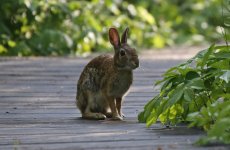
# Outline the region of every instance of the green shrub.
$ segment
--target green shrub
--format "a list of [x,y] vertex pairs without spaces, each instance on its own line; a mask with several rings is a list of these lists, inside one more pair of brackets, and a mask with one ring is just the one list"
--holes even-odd
[[199,141],[200,144],[206,144],[209,142],[220,142],[228,144],[230,143],[230,48],[227,46],[216,46],[212,45],[211,47],[198,53],[196,56],[184,63],[170,69],[163,75],[163,79],[157,82],[156,85],[161,85],[160,93],[146,104],[144,108],[144,111],[139,114],[138,118],[140,122],[146,122],[147,127],[155,123],[159,119],[161,123],[169,125],[174,125],[180,122],[189,122],[191,126],[203,127],[208,133],[208,137],[204,138]]
[[176,44],[196,44],[208,42],[218,41],[221,30],[216,26],[228,26],[229,24],[223,24],[221,17],[221,0],[192,0],[184,2],[180,0],[148,0],[144,1],[134,0],[121,1],[105,0],[78,1],[74,0],[62,1],[64,0],[0,0],[0,55],[21,55],[25,56],[30,55],[74,55],[96,51],[111,50],[107,35],[109,26],[116,26],[120,30],[124,30],[128,25],[131,29],[131,34],[129,43],[140,48],[162,48],[166,46],[170,46]]

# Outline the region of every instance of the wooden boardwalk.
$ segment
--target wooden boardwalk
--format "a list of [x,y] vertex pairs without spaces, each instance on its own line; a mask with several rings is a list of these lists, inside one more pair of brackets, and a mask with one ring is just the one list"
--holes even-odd
[[24,149],[28,150],[35,149],[72,149],[76,150],[93,149],[122,149],[161,150],[172,149],[188,150],[195,149],[220,150],[230,148],[225,146],[199,147],[194,146],[191,144],[205,133],[197,129],[188,129],[182,125],[167,129],[159,124],[154,125],[150,128],[146,128],[144,124],[138,123],[137,118],[138,113],[143,109],[144,104],[154,96],[158,92],[152,88],[154,81],[161,78],[160,75],[168,68],[182,61],[180,60],[152,59],[143,56],[141,59],[141,67],[134,72],[134,83],[125,99],[123,106],[123,111],[126,117],[123,121],[110,121],[112,120],[97,121],[81,120],[79,111],[75,107],[76,82],[84,66],[90,60],[81,58],[0,58],[0,150]]

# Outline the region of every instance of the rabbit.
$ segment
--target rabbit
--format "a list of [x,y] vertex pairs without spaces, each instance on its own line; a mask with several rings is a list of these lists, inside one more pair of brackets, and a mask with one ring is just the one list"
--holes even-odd
[[123,97],[128,90],[132,83],[133,79],[133,70],[139,67],[139,61],[137,53],[135,49],[130,47],[127,43],[127,39],[129,28],[126,28],[122,35],[121,42],[118,32],[116,28],[111,27],[109,30],[109,39],[114,48],[114,53],[113,57],[107,54],[99,56],[93,59],[86,65],[81,74],[78,81],[77,85],[76,104],[80,111],[83,119],[88,119],[103,120],[107,118],[111,118],[114,120],[123,120],[124,116],[121,111],[121,106]]

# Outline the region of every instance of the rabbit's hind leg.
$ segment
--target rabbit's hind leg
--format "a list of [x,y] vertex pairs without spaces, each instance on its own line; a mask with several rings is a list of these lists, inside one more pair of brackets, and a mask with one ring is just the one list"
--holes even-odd
[[100,105],[102,105],[101,100],[97,100],[101,98],[99,97],[97,93],[93,93],[90,91],[88,91],[87,94],[87,98],[88,102],[85,110],[82,114],[82,118],[86,119],[97,120],[104,120],[106,117],[107,116],[103,114],[102,111],[103,106]]
[[104,114],[100,113],[91,112],[89,105],[88,105],[84,113],[82,113],[82,117],[83,119],[98,120],[104,120],[106,117]]

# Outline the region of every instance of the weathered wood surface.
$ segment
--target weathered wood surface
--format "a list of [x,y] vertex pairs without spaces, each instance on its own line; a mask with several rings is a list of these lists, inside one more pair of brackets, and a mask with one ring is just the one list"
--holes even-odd
[[75,58],[0,58],[0,150],[15,149],[75,149],[146,149],[152,150],[179,149],[183,150],[196,149],[218,150],[230,148],[225,146],[197,147],[191,144],[205,133],[197,129],[188,129],[182,125],[167,129],[159,124],[154,125],[150,128],[146,128],[145,125],[137,122],[137,115],[143,108],[144,104],[154,96],[158,92],[157,89],[153,89],[153,85],[154,81],[160,79],[160,75],[168,68],[182,61],[181,60],[159,59],[141,57],[141,67],[134,72],[134,82],[129,93],[126,97],[123,106],[123,111],[126,117],[123,121],[110,121],[112,120],[97,121],[81,120],[79,112],[75,106],[76,83],[82,69],[90,59]]

